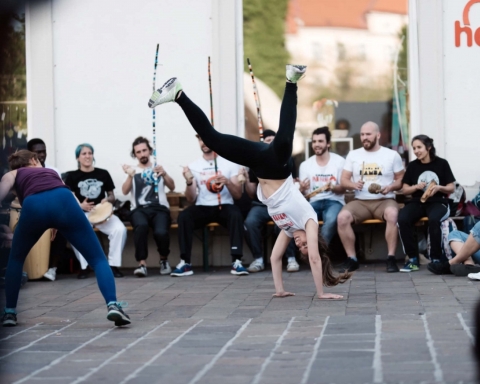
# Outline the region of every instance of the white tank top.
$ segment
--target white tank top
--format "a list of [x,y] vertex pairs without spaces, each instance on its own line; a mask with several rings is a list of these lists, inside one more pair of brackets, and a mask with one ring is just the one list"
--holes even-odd
[[285,232],[289,237],[293,237],[293,233],[298,230],[305,230],[307,221],[311,219],[318,225],[318,219],[316,213],[310,204],[296,187],[293,182],[292,176],[289,176],[278,190],[267,199],[263,194],[259,184],[257,188],[257,195],[259,200],[267,206],[269,214],[277,226]]

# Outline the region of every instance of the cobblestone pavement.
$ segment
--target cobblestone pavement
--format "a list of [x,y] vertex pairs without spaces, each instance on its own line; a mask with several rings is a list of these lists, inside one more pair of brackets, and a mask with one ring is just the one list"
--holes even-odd
[[294,274],[284,274],[286,289],[297,293],[294,298],[272,299],[273,283],[270,271],[243,277],[234,277],[225,269],[209,273],[196,272],[195,276],[180,278],[156,275],[151,267],[149,277],[140,279],[130,275],[116,280],[119,300],[129,302],[127,310],[134,323],[129,327],[115,328],[105,318],[106,312],[94,278],[79,280],[72,276],[60,276],[56,282],[30,282],[21,290],[18,327],[2,329],[0,348],[1,383],[227,383],[394,383],[474,382],[475,366],[471,353],[474,332],[472,318],[473,306],[480,296],[480,283],[452,276],[434,276],[424,269],[410,274],[386,274],[383,265],[362,266],[347,284],[326,290],[346,295],[342,301],[320,301],[314,298],[314,285],[310,272],[306,269]]

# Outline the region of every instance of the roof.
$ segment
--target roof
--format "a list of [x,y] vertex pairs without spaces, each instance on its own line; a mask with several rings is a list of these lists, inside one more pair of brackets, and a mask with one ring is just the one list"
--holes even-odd
[[296,33],[298,25],[313,27],[338,27],[360,29],[367,29],[366,15],[370,12],[382,12],[407,15],[408,11],[408,0],[290,0],[287,15],[287,33]]

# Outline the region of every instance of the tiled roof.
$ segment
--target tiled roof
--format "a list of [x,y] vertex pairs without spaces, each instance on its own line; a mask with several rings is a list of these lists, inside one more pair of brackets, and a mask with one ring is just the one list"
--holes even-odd
[[287,17],[287,29],[288,33],[296,33],[298,25],[314,27],[338,27],[360,29],[367,29],[366,14],[373,11],[400,14],[408,14],[407,4],[408,0],[290,0]]

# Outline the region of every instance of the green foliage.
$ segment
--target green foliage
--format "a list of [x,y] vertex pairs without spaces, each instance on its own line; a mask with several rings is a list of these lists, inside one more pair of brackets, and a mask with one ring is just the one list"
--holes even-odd
[[245,59],[250,58],[255,75],[270,87],[281,97],[283,93],[285,77],[285,64],[288,64],[289,56],[285,47],[285,23],[287,12],[288,0],[243,0],[244,38],[244,64],[245,71],[249,71]]
[[404,25],[398,35],[400,39],[404,37],[403,43],[402,44],[402,48],[399,55],[398,64],[398,72],[403,82],[407,83],[408,77],[408,25]]
[[[0,85],[0,101],[26,100],[26,65],[25,42],[25,15],[7,14],[0,14]],[[14,22],[19,28],[14,28]]]

